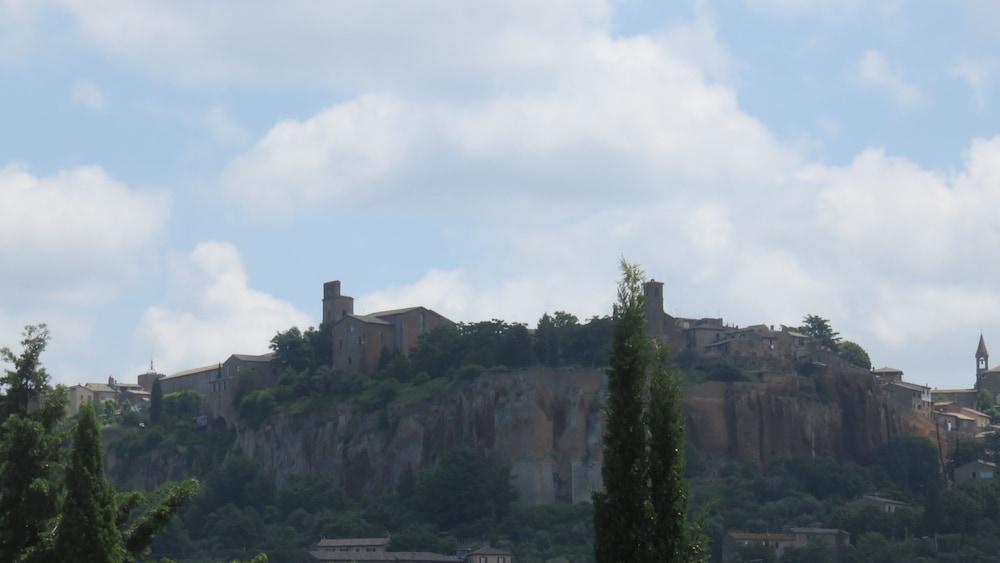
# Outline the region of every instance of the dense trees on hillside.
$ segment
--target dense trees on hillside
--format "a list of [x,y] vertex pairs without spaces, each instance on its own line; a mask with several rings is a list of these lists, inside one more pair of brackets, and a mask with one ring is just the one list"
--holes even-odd
[[[166,487],[155,500],[139,493],[117,495],[105,479],[97,416],[92,406],[86,406],[77,420],[73,437],[70,441],[64,415],[66,400],[65,389],[50,387],[49,378],[39,359],[50,339],[45,325],[25,327],[19,355],[7,348],[0,349],[0,360],[13,366],[0,377],[3,392],[0,396],[0,526],[0,560],[24,562],[71,561],[110,562],[132,560],[143,555],[155,535],[161,532],[176,512],[197,491],[197,481],[191,481]],[[73,443],[67,467],[66,443]],[[141,515],[134,514],[140,503],[146,508]]]

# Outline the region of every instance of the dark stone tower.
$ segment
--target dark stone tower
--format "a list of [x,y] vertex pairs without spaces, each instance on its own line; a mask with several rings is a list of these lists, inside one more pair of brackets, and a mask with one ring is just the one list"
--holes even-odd
[[645,299],[645,306],[646,326],[647,334],[652,337],[657,337],[663,335],[664,331],[664,312],[663,283],[652,279],[643,284],[643,291]]
[[353,314],[353,298],[341,294],[341,282],[338,280],[324,283],[323,312],[323,323],[335,323],[342,319],[344,316]]
[[976,352],[977,374],[977,378],[989,369],[988,358],[988,351],[982,334],[981,334]]

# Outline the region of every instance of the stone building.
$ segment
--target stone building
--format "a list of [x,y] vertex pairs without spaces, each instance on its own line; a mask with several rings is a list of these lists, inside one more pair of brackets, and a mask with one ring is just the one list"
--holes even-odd
[[387,538],[368,538],[322,539],[311,548],[310,554],[314,560],[339,563],[385,562],[406,563],[513,563],[513,557],[509,551],[486,546],[473,551],[461,550],[453,555],[444,555],[426,552],[400,551],[389,551],[391,540]]
[[903,371],[896,368],[888,367],[881,367],[883,368],[873,369],[872,373],[878,383],[882,384],[892,382],[903,382]]
[[688,318],[674,317],[664,311],[663,283],[651,279],[643,285],[645,300],[646,329],[649,336],[669,343],[674,352],[692,351],[706,357],[730,360],[743,369],[767,369],[791,371],[816,351],[809,338],[792,327],[782,326],[777,330],[772,326],[762,324],[740,327],[727,325],[722,318]]
[[997,470],[997,465],[993,463],[980,460],[976,460],[967,463],[954,469],[954,481],[958,483],[971,480],[991,480],[995,477]]
[[981,333],[975,354],[976,368],[976,376],[974,388],[956,389],[936,389],[932,392],[933,402],[938,403],[951,402],[963,407],[973,409],[978,407],[980,390],[986,390],[1000,405],[1000,367],[990,368],[989,363],[989,353],[983,336]]
[[409,353],[417,344],[421,335],[439,326],[451,323],[449,319],[430,309],[420,306],[355,315],[353,307],[353,298],[342,294],[340,280],[324,283],[323,322],[332,324],[332,347],[333,367],[338,370],[373,374],[376,370],[383,351]]
[[77,414],[84,404],[92,403],[99,409],[106,401],[112,401],[119,407],[138,409],[144,408],[149,399],[149,394],[137,384],[121,383],[116,381],[114,377],[109,376],[107,383],[89,383],[74,385],[68,389],[68,402],[66,406],[66,412],[71,415]]
[[926,386],[900,381],[891,381],[882,386],[883,392],[890,400],[903,407],[924,415],[930,415],[932,411],[932,402],[931,389]]

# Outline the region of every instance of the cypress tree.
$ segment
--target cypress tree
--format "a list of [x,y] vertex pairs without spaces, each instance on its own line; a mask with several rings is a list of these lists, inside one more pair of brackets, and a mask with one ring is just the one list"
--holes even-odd
[[150,420],[151,424],[157,424],[161,420],[163,409],[163,397],[161,385],[159,379],[155,379],[152,385],[150,397]]
[[704,561],[708,556],[701,526],[687,523],[688,488],[683,476],[685,464],[684,457],[684,422],[679,383],[680,375],[670,362],[665,343],[658,347],[650,384],[649,405],[646,415],[650,436],[649,452],[650,496],[653,512],[652,540],[657,559],[661,561]]
[[648,341],[645,335],[645,305],[642,290],[642,270],[622,259],[621,265],[623,276],[618,288],[618,299],[614,314],[613,345],[608,373],[608,390],[602,474],[605,491],[594,493],[595,556],[598,563],[644,562],[654,560],[651,541],[652,509],[649,499],[649,475],[647,461],[647,430],[642,408],[646,377]]
[[81,410],[75,433],[70,465],[66,473],[66,493],[55,538],[55,554],[57,560],[84,563],[117,563],[125,561],[126,554],[121,535],[116,526],[118,513],[115,503],[114,491],[104,476],[99,430],[95,413],[91,405],[85,405]]

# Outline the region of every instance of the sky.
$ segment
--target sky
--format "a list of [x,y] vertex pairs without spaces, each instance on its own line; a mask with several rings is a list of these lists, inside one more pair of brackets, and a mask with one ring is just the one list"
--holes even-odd
[[422,304],[462,322],[497,318],[534,324],[544,311],[566,310],[582,317],[609,313],[623,256],[665,284],[666,311],[684,317],[723,316],[730,324],[798,324],[805,314],[823,315],[846,338],[862,344],[877,365],[899,367],[910,381],[941,387],[972,386],[979,333],[1000,352],[1000,5],[989,0],[751,0],[668,2],[635,0],[279,2],[250,1],[0,0],[0,342],[16,350],[24,324],[47,322],[53,338],[44,360],[55,382],[132,380],[150,364],[167,373],[224,360],[230,353],[264,353],[275,331],[318,324],[323,282],[339,278],[358,312]]

